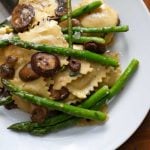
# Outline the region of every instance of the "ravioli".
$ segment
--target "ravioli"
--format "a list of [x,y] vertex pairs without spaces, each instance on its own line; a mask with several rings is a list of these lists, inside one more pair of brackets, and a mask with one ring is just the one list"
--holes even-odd
[[[11,45],[7,47],[0,49],[0,64],[3,64],[8,56],[17,56],[18,60],[15,66],[16,73],[14,79],[11,80],[13,84],[14,84],[26,91],[36,95],[44,97],[51,98],[51,93],[49,92],[49,88],[52,84],[54,90],[59,90],[64,87],[68,89],[70,93],[69,97],[62,101],[62,102],[70,104],[75,104],[82,101],[87,98],[90,94],[102,85],[106,84],[111,87],[118,78],[120,74],[120,68],[107,67],[99,64],[93,63],[83,60],[78,60],[81,64],[81,68],[79,72],[73,76],[68,66],[68,57],[58,56],[62,67],[66,67],[65,71],[60,71],[56,73],[54,77],[48,78],[40,77],[40,78],[30,82],[25,82],[21,80],[19,76],[19,72],[25,64],[29,63],[33,54],[38,51],[33,50],[29,50],[15,46]],[[58,5],[56,0],[49,0],[45,1],[41,0],[20,0],[19,3],[24,4],[22,3],[33,5],[35,12],[35,18],[28,31],[21,33],[17,33],[21,40],[26,41],[53,46],[63,47],[68,48],[68,42],[66,41],[62,32],[62,28],[58,21],[50,20],[48,18],[55,15],[55,10]],[[82,16],[78,18],[81,22],[81,26],[86,27],[100,27],[113,26],[118,23],[118,15],[116,11],[106,4],[101,4],[103,5],[90,13]],[[13,99],[20,109],[30,113],[32,112],[32,104],[23,100],[17,96],[13,96]],[[0,38],[8,38],[12,36],[11,31],[6,27],[0,29]],[[82,6],[94,1],[95,0],[83,0],[78,7]],[[74,45],[73,48],[77,50],[84,50],[83,45]],[[108,38],[112,39],[113,35],[111,34],[104,38]],[[108,54],[115,58],[119,57],[115,54]]]
[[[96,27],[98,28],[103,27],[116,26],[118,24],[119,18],[118,13],[112,8],[108,5],[104,3],[100,6],[100,7],[92,11],[92,12],[82,16],[78,19],[80,20],[82,26],[85,27]],[[111,42],[113,38],[113,34],[112,33],[105,35],[105,40],[107,44]],[[92,2],[96,0],[83,0],[79,6],[83,6]]]
[[95,90],[95,88],[99,86],[99,82],[100,84],[103,80],[103,78],[106,78],[106,71],[107,71],[105,67],[97,64],[92,64],[93,71],[84,76],[80,78],[79,78],[71,83],[67,85],[68,90],[74,95],[77,96],[77,97],[82,99],[87,98],[87,97],[90,93],[91,92]]
[[[19,35],[19,36],[22,40],[31,42],[43,44],[47,44],[51,46],[56,46],[56,45],[60,47],[68,47],[68,44],[64,38],[63,34],[62,34],[60,26],[57,25],[59,24],[55,21],[45,21],[41,23],[40,24],[29,31],[22,33],[17,34]],[[69,64],[68,63],[67,58],[62,56],[59,56],[61,62],[61,66]]]
[[25,3],[23,4],[29,4],[33,6],[35,11],[35,18],[32,24],[32,26],[37,25],[38,23],[48,19],[48,15],[49,17],[54,16],[55,16],[55,10],[58,6],[57,2],[55,1],[57,0],[19,0],[20,5],[21,4]]
[[[112,8],[106,4],[105,3],[103,4],[98,8],[94,10],[90,13],[82,16],[81,18],[80,16],[81,25],[84,27],[104,27],[113,26],[117,25],[118,21],[118,13]],[[79,5],[82,6],[95,0],[83,0],[81,4]]]
[[[71,73],[69,69],[63,71],[55,75],[54,80],[54,89],[58,90],[75,80],[82,76],[87,74],[87,73],[92,71],[93,69],[91,66],[90,62],[85,61],[83,60],[79,60],[81,64],[81,68],[78,74],[74,76],[71,76]],[[81,45],[74,45],[73,48],[77,50],[83,50],[83,46]]]

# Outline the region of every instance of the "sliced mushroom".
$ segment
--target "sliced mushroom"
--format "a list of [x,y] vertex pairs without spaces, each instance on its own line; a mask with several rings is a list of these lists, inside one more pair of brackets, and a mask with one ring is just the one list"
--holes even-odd
[[34,54],[31,59],[31,65],[33,70],[39,75],[45,77],[52,77],[58,70],[59,68],[60,70],[60,61],[58,57],[57,56],[46,53],[42,53],[41,52]]
[[[74,27],[81,26],[81,24],[80,20],[79,20],[75,18],[73,18],[72,21],[72,26]],[[63,28],[69,27],[68,26],[68,20],[64,20],[66,21],[59,22],[59,25]]]
[[58,4],[58,6],[56,10],[55,11],[56,16],[60,17],[66,14],[67,12],[67,0],[57,0]]
[[20,70],[19,75],[19,76],[21,79],[22,80],[26,82],[35,80],[39,78],[39,75],[34,72],[31,66],[31,63],[30,62],[28,63]]
[[118,18],[117,26],[119,26],[121,23],[121,21],[119,17]]
[[56,100],[62,100],[66,99],[69,95],[69,93],[68,89],[64,87],[60,90],[56,90],[51,87],[50,87],[49,91],[50,91],[52,98],[54,98]]
[[13,67],[14,67],[16,63],[18,60],[19,59],[15,56],[8,56],[6,59],[6,63]]
[[12,13],[12,18],[11,23],[14,28],[17,32],[22,32],[28,29],[28,27],[31,23],[32,22],[35,15],[35,13],[34,8],[30,5],[22,4],[18,4],[14,9]]
[[18,108],[16,104],[15,104],[13,100],[11,103],[4,105],[5,108],[9,110]]
[[[10,92],[4,87],[2,88],[1,86],[0,91],[0,98],[1,98],[5,97],[10,96]],[[9,110],[17,108],[17,105],[13,103],[15,102],[13,100],[11,103],[4,105],[5,108]]]
[[80,26],[81,26],[81,24],[79,20],[77,19],[72,19],[72,25],[73,27]]
[[89,42],[84,44],[84,49],[97,53],[102,54],[106,52],[106,46],[104,44],[100,44],[93,42]]
[[41,123],[43,123],[48,115],[48,109],[40,106],[34,106],[32,112],[31,120],[34,122]]
[[70,58],[69,61],[69,67],[71,71],[75,72],[79,72],[81,68],[81,62],[79,60],[72,58]]
[[12,79],[14,77],[15,73],[15,69],[11,66],[8,64],[2,64],[0,67],[0,77],[3,78],[8,79]]
[[0,97],[5,97],[10,96],[10,92],[4,87],[1,87],[0,90]]

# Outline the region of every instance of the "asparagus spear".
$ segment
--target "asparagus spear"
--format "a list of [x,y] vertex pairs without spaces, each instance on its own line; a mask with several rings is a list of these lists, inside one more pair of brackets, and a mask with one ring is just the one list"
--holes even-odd
[[0,106],[6,105],[12,102],[13,101],[11,97],[12,96],[10,96],[6,97],[0,98]]
[[[16,130],[14,131],[30,132],[35,135],[43,135],[49,133],[53,131],[59,130],[67,127],[75,125],[80,119],[81,118],[72,118],[71,116],[70,121],[66,114],[63,114],[46,120],[45,123],[40,125],[35,123],[27,122],[26,122],[15,124],[9,127],[9,129]],[[116,82],[113,87],[109,90],[111,92],[105,97],[98,97],[101,96],[97,93],[95,93],[92,97],[91,95],[91,100],[88,100],[83,103],[80,107],[88,108],[87,105],[91,101],[95,99],[99,99],[99,101],[96,105],[91,108],[97,110],[98,110],[100,106],[111,100],[112,97],[119,93],[122,89],[127,83],[127,82],[137,69],[139,64],[139,61],[135,59],[133,59],[130,63],[126,69],[120,77]],[[88,105],[90,109],[90,107],[93,105]],[[47,126],[46,128],[44,127]]]
[[0,48],[1,48],[5,47],[9,45],[9,41],[7,40],[0,40]]
[[51,99],[48,99],[37,96],[35,96],[26,92],[20,91],[16,92],[13,92],[13,94],[21,97],[25,99],[26,101],[31,102],[34,104],[41,106],[55,109],[59,111],[61,111],[65,113],[67,113],[74,116],[85,118],[89,119],[102,121],[106,120],[107,116],[107,115],[101,112],[88,110],[86,109],[81,108],[67,104],[63,103],[57,102]]
[[[94,28],[79,27],[74,27],[71,29],[75,32],[91,33],[106,33],[121,32],[127,32],[129,29],[128,25],[123,25],[125,26],[112,26],[108,27]],[[62,32],[64,32],[64,33],[68,31],[68,28],[64,28],[63,27]]]
[[[102,3],[100,0],[99,1],[95,1],[87,5],[86,5],[74,10],[71,14],[72,18],[75,18],[80,16],[84,14],[86,14],[99,7],[103,4]],[[68,19],[68,15],[65,15],[61,17],[60,21],[63,21]]]
[[[110,90],[110,94],[109,94],[105,97],[100,100],[97,104],[97,105],[91,108],[95,110],[99,109],[99,107],[111,100],[111,98],[120,92],[121,92],[122,88],[127,84],[127,82],[135,72],[137,70],[139,63],[139,61],[135,59],[133,59],[130,63],[126,69]],[[71,121],[65,121],[54,126],[49,126],[46,128],[38,128],[31,131],[32,134],[37,135],[43,135],[49,133],[53,131],[58,131],[62,129],[67,128],[67,127],[75,125],[80,119],[75,117],[76,118],[69,120]],[[72,121],[72,125],[71,123]]]
[[10,40],[4,40],[4,44],[3,41],[0,41],[0,47],[7,43],[8,44],[16,45],[17,46],[28,49],[33,49],[44,52],[57,54],[65,56],[70,56],[76,58],[82,59],[99,63],[104,65],[116,67],[118,66],[118,61],[110,57],[94,53],[90,52],[91,51],[81,50],[75,50],[75,49],[59,47],[46,45],[44,44],[37,44],[29,42],[27,42],[20,40],[17,38],[13,38]]
[[93,109],[96,110],[100,107],[98,106],[109,102],[110,102],[111,98],[119,93],[124,88],[128,81],[130,79],[137,69],[139,65],[139,61],[136,59],[132,59],[132,60],[128,66],[117,81],[116,82],[109,91],[109,94],[94,106]]
[[110,93],[108,96],[109,100],[111,98],[120,92],[124,87],[129,79],[134,73],[137,69],[139,65],[139,61],[135,59],[133,59],[128,66],[124,72],[120,77],[114,86],[111,88]]
[[[28,132],[32,131],[34,128],[38,128],[43,127],[55,125],[55,124],[60,123],[67,120],[72,118],[72,116],[66,114],[62,114],[48,119],[43,123],[41,124],[35,123],[30,122],[32,121],[17,123],[9,127],[9,129],[16,130],[14,131]],[[85,101],[77,107],[85,108],[87,109],[95,105],[98,101],[104,97],[109,94],[108,89],[108,88],[109,87],[105,86],[103,87],[98,90],[91,96]]]
[[47,126],[43,128],[35,128],[35,129],[30,131],[31,134],[34,135],[38,136],[42,136],[49,133],[60,131],[62,129],[68,128],[76,124],[79,120],[79,118],[72,118],[68,120],[67,120],[64,122],[62,122],[58,124],[51,126]]
[[[82,36],[78,38],[79,37],[73,36],[72,39],[73,42],[76,43],[81,43],[94,42],[101,44],[105,44],[105,40],[103,38],[99,37],[88,37]],[[64,34],[65,39],[68,41],[69,40],[69,36],[66,34]]]
[[71,0],[67,0],[68,14],[68,38],[69,44],[69,48],[73,48],[72,37],[72,16],[71,15],[72,11]]
[[69,114],[75,116],[86,118],[94,120],[99,120],[103,121],[106,120],[107,116],[106,114],[101,112],[95,111],[93,111],[86,109],[75,106],[74,106],[67,104],[55,101],[51,99],[45,98],[38,96],[33,95],[27,92],[23,91],[20,89],[19,89],[13,85],[8,81],[4,79],[2,79],[2,83],[15,95],[19,96],[25,100],[31,103],[41,106],[49,108],[52,108]]

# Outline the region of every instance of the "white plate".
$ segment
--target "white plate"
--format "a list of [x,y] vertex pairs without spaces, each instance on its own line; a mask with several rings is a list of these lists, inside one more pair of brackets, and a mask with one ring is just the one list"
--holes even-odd
[[117,44],[113,47],[121,52],[121,62],[124,69],[132,58],[136,58],[140,60],[140,67],[138,71],[127,86],[123,91],[110,105],[109,110],[109,114],[110,118],[104,125],[100,126],[99,125],[90,127],[78,127],[69,129],[53,134],[51,134],[45,137],[34,137],[27,134],[18,133],[12,132],[6,129],[10,124],[23,120],[30,119],[25,113],[15,110],[11,111],[4,110],[3,108],[0,108],[0,144],[1,150],[34,150],[32,149],[41,150],[106,150],[113,150],[119,146],[128,139],[139,126],[145,117],[150,107],[150,100],[149,102],[150,94],[149,88],[150,82],[150,41],[150,17],[148,12],[142,1],[143,0],[108,0],[107,2],[119,12],[122,24],[129,24],[130,30],[128,33],[118,34],[117,39]]

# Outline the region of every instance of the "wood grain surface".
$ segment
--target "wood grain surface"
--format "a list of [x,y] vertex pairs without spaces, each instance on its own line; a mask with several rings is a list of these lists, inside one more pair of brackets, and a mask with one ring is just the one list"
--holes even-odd
[[[146,118],[143,123],[133,136],[124,144],[117,150],[150,150],[150,111],[148,115]],[[149,10],[150,10],[150,0],[144,0],[144,1],[146,4]]]
[[144,1],[150,11],[150,0],[144,0]]

